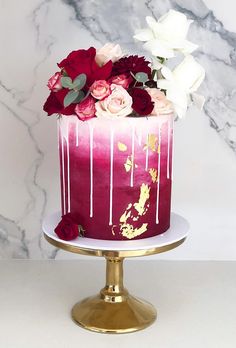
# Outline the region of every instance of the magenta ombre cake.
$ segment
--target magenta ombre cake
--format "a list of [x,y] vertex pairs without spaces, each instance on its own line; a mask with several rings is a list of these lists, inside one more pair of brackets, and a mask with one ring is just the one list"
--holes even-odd
[[59,121],[60,165],[61,170],[62,214],[70,212],[79,216],[87,238],[92,238],[114,240],[125,240],[150,237],[162,233],[168,229],[170,224],[172,142],[173,117],[171,112],[163,116],[139,118],[124,118],[115,120],[99,119],[95,118],[85,122],[80,121],[76,116],[70,117],[63,116]]
[[[58,64],[58,70],[48,81],[49,95],[44,105],[44,111],[49,115],[58,114],[58,131],[60,162],[61,202],[61,219],[54,231],[59,238],[66,241],[84,237],[105,240],[123,240],[127,241],[151,237],[165,232],[170,226],[173,138],[173,127],[174,119],[183,118],[191,102],[202,108],[204,103],[204,97],[196,93],[205,76],[205,71],[191,54],[198,47],[186,38],[191,22],[184,14],[170,9],[167,14],[163,15],[158,21],[151,17],[146,17],[147,27],[137,31],[134,38],[145,43],[143,47],[153,56],[149,61],[145,56],[125,55],[118,44],[106,43],[103,47],[74,50]],[[182,61],[171,70],[168,61],[181,53],[183,57]]]

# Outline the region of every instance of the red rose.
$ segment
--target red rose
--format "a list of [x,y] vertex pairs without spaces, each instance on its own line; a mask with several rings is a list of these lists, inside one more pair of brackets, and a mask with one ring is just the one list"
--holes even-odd
[[76,113],[80,120],[84,121],[92,118],[95,117],[95,111],[96,113],[95,104],[95,100],[93,97],[89,96],[88,97],[75,106],[75,113]]
[[132,107],[134,111],[140,115],[149,115],[152,111],[154,107],[154,103],[152,101],[151,97],[146,90],[139,88],[133,88],[132,90],[131,88],[130,95],[132,96],[133,102]]
[[101,100],[105,98],[106,97],[111,94],[110,84],[107,81],[103,80],[97,80],[91,85],[89,89],[92,96],[96,99]]
[[125,74],[121,74],[121,75],[114,76],[109,79],[109,83],[119,85],[126,89],[128,89],[129,85],[132,81],[133,79],[131,77],[127,77]]
[[65,108],[63,103],[64,101],[64,99],[69,90],[64,88],[57,92],[51,92],[44,105],[43,110],[48,113],[48,116],[58,113],[59,114],[68,115],[72,115],[74,114],[75,104],[71,104],[67,107]]
[[113,62],[109,61],[104,65],[100,67],[95,61],[96,51],[95,47],[91,47],[87,50],[81,49],[82,50],[73,51],[63,60],[58,64],[59,67],[64,69],[69,76],[73,79],[75,78],[80,74],[84,73],[87,77],[86,86],[90,87],[95,80],[106,80],[110,77],[112,68],[112,63]]
[[62,89],[61,80],[61,72],[56,72],[48,81],[48,85],[47,83],[48,88],[52,91],[57,92],[57,91]]
[[73,215],[70,213],[66,213],[68,214],[63,215],[61,220],[57,226],[54,231],[60,239],[68,241],[77,238],[79,235],[79,227],[77,223],[76,224]]

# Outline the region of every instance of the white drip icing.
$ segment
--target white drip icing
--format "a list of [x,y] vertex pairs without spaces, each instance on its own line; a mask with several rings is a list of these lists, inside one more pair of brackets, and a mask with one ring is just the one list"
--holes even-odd
[[138,138],[138,142],[139,146],[141,146],[142,140],[142,129],[140,129],[139,132]]
[[158,156],[158,174],[157,189],[157,193],[156,210],[156,224],[160,223],[159,222],[159,207],[160,189],[161,171],[161,132],[162,124],[160,124],[158,131],[158,140],[159,144],[158,149],[159,147]]
[[132,188],[133,186],[134,170],[135,163],[134,162],[134,144],[135,130],[133,126],[132,127],[132,147],[131,149],[132,153],[131,157],[132,163],[131,170],[130,185]]
[[110,134],[110,197],[109,214],[109,225],[112,225],[112,220],[113,216],[112,212],[113,208],[113,165],[114,147],[114,133],[113,129],[111,129]]
[[64,151],[64,139],[62,133],[62,132],[60,133],[61,137],[61,149],[62,165],[62,188],[63,204],[63,209],[62,214],[64,215],[66,213],[66,209],[65,194],[65,168]]
[[90,217],[93,217],[93,127],[92,127],[89,122],[89,126],[90,142]]
[[171,167],[171,179],[173,182],[173,172],[174,156],[174,117],[172,117],[172,154],[171,158],[172,156]]
[[167,179],[171,178],[170,177],[170,132],[171,130],[170,119],[168,119],[167,124],[168,129],[167,130]]
[[69,147],[69,123],[68,121],[67,128],[67,137],[66,141],[67,145],[67,176],[68,192],[68,212],[70,212],[70,164]]
[[148,167],[149,153],[149,134],[147,133],[146,148],[146,159],[145,170],[148,171]]
[[58,122],[60,122],[58,118],[57,123],[57,133],[58,145],[57,143],[58,147],[58,150],[60,150],[60,123]]
[[76,145],[78,148],[79,136],[79,122],[77,119],[76,124]]

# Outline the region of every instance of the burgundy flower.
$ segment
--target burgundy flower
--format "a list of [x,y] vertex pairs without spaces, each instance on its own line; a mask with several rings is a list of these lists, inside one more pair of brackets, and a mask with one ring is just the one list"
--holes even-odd
[[68,241],[77,238],[79,235],[79,226],[74,217],[71,213],[66,213],[68,214],[63,215],[61,220],[57,226],[54,231],[60,239]]
[[132,96],[133,102],[132,107],[134,111],[140,115],[149,115],[152,111],[154,107],[154,103],[152,102],[151,97],[146,90],[139,88],[133,88],[132,90],[131,88],[130,95]]
[[95,80],[106,80],[110,77],[112,68],[112,63],[113,62],[109,61],[104,65],[100,67],[95,61],[96,51],[95,47],[91,47],[87,50],[81,49],[82,50],[73,51],[63,60],[57,65],[64,70],[72,79],[76,78],[80,74],[84,73],[87,77],[86,86],[90,87]]
[[150,62],[146,61],[144,57],[140,57],[136,55],[132,55],[127,57],[123,57],[113,64],[112,73],[113,76],[118,75],[125,74],[130,77],[130,73],[131,71],[134,75],[138,72],[142,72],[146,73],[151,79],[151,69],[149,66]]
[[56,113],[66,115],[72,115],[74,114],[75,104],[72,103],[72,104],[65,108],[63,102],[65,97],[69,90],[64,88],[56,92],[51,92],[44,105],[43,110],[48,113],[48,117],[49,116]]

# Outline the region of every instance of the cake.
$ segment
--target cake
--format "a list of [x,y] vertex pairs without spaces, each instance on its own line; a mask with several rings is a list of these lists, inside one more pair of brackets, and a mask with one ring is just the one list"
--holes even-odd
[[113,120],[95,118],[85,122],[80,121],[76,116],[69,117],[63,116],[59,121],[59,127],[61,186],[62,215],[70,212],[79,216],[81,225],[86,232],[86,237],[111,240],[130,239],[145,237],[150,237],[163,232],[169,228],[170,221],[172,142],[173,114],[171,109],[168,114],[143,118],[128,118]]
[[148,29],[139,30],[134,37],[139,40],[146,41],[145,46],[158,58],[154,58],[152,63],[145,58],[136,55],[124,56],[119,45],[107,44],[97,51],[94,47],[72,52],[58,64],[60,70],[49,79],[48,86],[51,92],[43,108],[50,115],[58,113],[58,132],[60,167],[61,197],[61,213],[62,219],[54,231],[62,239],[68,240],[83,237],[106,240],[131,240],[152,237],[165,232],[170,226],[172,170],[173,142],[173,126],[175,117],[182,117],[186,111],[189,100],[195,101],[202,106],[203,98],[195,93],[205,75],[204,70],[189,53],[172,72],[165,63],[171,51],[192,49],[196,48],[183,36],[176,47],[176,37],[171,48],[169,32],[167,34],[168,42],[164,51],[165,41],[163,37],[157,46],[158,34],[153,28],[163,27],[167,30],[169,21],[172,17],[182,25],[189,26],[189,22],[183,14],[175,11],[170,12],[159,20],[159,26],[155,26],[155,20],[147,17]]

